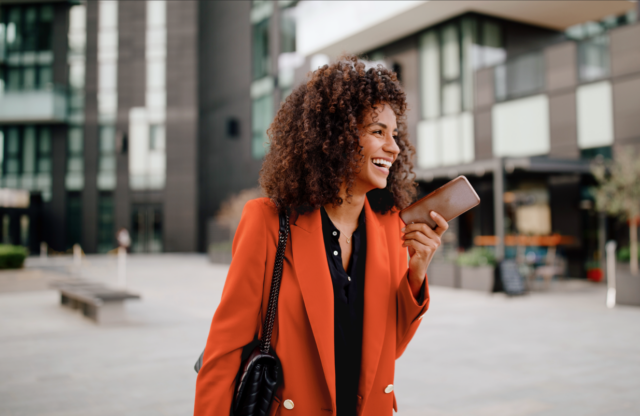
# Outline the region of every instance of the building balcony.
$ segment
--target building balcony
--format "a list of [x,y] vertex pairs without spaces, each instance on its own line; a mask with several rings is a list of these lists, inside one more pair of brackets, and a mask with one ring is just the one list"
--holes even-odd
[[22,123],[62,123],[66,121],[67,117],[67,95],[65,89],[60,87],[54,87],[49,89],[38,90],[6,91],[0,94],[0,122],[5,124],[9,123],[13,124]]

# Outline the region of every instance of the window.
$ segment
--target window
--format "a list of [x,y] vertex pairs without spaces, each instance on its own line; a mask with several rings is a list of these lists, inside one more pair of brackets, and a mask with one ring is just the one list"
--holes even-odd
[[608,34],[601,34],[578,42],[578,60],[579,76],[580,80],[586,82],[606,77],[609,73],[609,39]]
[[0,129],[0,171],[1,175],[0,186],[9,188],[24,189],[31,191],[38,191],[42,193],[43,200],[49,201],[51,197],[51,129],[46,126],[38,126],[28,125],[26,126],[13,126]]
[[99,130],[99,158],[98,163],[97,186],[99,190],[113,190],[116,186],[116,171],[115,134],[115,127],[108,125],[110,126],[101,126]]
[[165,151],[165,129],[164,125],[156,125],[150,125],[149,149],[154,150]]
[[273,94],[267,94],[253,101],[252,106],[252,154],[255,159],[262,159],[267,152],[268,144],[267,130],[273,118]]
[[104,123],[114,123],[117,109],[117,72],[118,50],[118,2],[115,1],[99,0],[98,45],[98,89],[97,93],[99,122]]
[[469,14],[432,28],[421,35],[419,40],[420,60],[422,118],[426,120],[440,117],[460,114],[473,109],[473,71],[484,66],[493,65],[504,60],[506,55],[502,37],[502,28],[498,22],[483,16]]
[[543,91],[545,85],[544,58],[542,51],[535,51],[530,53],[522,54],[510,59],[505,63],[496,67],[494,73],[494,84],[496,100],[501,101],[522,97],[539,93]]
[[84,181],[84,168],[83,145],[83,128],[79,126],[70,126],[68,130],[67,141],[67,160],[65,186],[68,191],[78,191],[83,189]]
[[27,4],[29,5],[17,5],[3,6],[0,12],[0,90],[4,89],[8,91],[41,89],[52,87],[52,66],[53,58],[51,41],[53,30],[53,7],[49,5]]
[[267,18],[253,25],[252,32],[253,44],[252,42],[253,60],[252,64],[253,72],[253,79],[257,80],[269,75],[270,73],[270,62],[269,37],[270,19]]

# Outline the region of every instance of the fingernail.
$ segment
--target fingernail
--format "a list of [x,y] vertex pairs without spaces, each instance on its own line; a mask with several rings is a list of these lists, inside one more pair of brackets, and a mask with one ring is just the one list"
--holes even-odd
[[401,231],[401,232],[405,232],[406,228],[402,228]]

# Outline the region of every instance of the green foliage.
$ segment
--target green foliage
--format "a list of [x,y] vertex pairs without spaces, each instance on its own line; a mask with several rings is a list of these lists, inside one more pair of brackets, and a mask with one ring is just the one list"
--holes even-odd
[[232,241],[227,241],[223,242],[213,243],[209,244],[208,249],[209,251],[224,252],[231,252],[232,250]]
[[621,151],[616,154],[615,160],[606,162],[601,161],[592,165],[592,172],[599,185],[593,192],[596,202],[596,206],[597,210],[606,212],[610,214],[619,216],[624,220],[628,220],[640,215],[640,158],[637,158],[634,152],[630,151]]
[[495,266],[497,262],[493,251],[484,247],[473,247],[473,248],[465,252],[458,255],[457,260],[457,264],[461,266],[472,267],[486,266],[488,265]]
[[[619,261],[623,261],[625,262],[630,260],[630,256],[631,252],[630,247],[626,246],[625,247],[621,247],[617,252],[617,260]],[[637,251],[637,258],[640,259],[640,246]]]
[[0,244],[0,269],[10,269],[21,268],[28,253],[26,248],[21,246],[16,246],[5,244]]

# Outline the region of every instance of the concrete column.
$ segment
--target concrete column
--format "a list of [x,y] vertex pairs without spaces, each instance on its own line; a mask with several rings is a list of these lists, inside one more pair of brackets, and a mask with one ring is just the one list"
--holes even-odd
[[504,218],[505,214],[503,197],[504,193],[505,184],[503,160],[500,158],[495,159],[495,164],[493,172],[493,185],[494,207],[494,217],[495,235],[497,238],[495,253],[498,260],[503,260],[505,253],[505,225]]
[[86,9],[87,22],[86,31],[87,35],[86,52],[85,87],[85,115],[84,138],[84,188],[82,192],[82,237],[81,242],[83,250],[90,253],[95,252],[97,248],[97,206],[98,200],[97,185],[98,123],[97,93],[98,87],[97,37],[99,12],[98,2],[87,2]]

